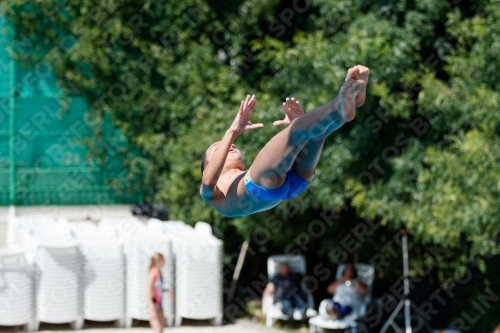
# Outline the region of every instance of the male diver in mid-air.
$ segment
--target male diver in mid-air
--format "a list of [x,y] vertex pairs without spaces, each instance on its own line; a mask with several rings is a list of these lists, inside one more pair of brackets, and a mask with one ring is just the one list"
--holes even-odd
[[249,119],[257,103],[256,95],[248,96],[242,101],[238,112],[232,124],[222,139],[209,146],[204,155],[202,163],[202,184],[199,193],[207,203],[225,216],[244,216],[271,209],[282,201],[301,194],[309,184],[315,172],[316,165],[319,161],[323,145],[327,136],[339,128],[346,122],[354,119],[357,107],[364,104],[366,97],[366,88],[370,72],[369,68],[359,65],[350,69],[337,97],[328,103],[305,114],[299,102],[292,98],[283,103],[285,114],[284,120],[274,122],[275,126],[288,126],[272,138],[258,154],[250,168],[246,170],[241,151],[233,144],[237,137],[244,132],[263,127],[263,124],[252,124]]

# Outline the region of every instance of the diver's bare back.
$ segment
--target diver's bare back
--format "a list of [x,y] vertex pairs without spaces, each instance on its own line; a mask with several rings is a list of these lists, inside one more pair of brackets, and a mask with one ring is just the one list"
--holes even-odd
[[257,212],[268,210],[279,204],[283,200],[261,200],[251,194],[245,186],[244,181],[245,176],[248,171],[235,172],[230,174],[226,173],[219,178],[215,195],[211,198],[206,200],[211,206],[224,215],[228,217],[243,216],[250,215]]

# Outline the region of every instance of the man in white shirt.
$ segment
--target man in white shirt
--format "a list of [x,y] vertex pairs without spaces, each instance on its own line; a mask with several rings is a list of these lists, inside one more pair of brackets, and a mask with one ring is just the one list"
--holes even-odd
[[367,285],[357,279],[357,272],[353,264],[349,263],[345,268],[342,277],[330,284],[327,288],[327,292],[333,295],[332,302],[327,309],[327,313],[332,320],[339,319],[347,315],[360,306],[362,301],[362,297],[366,295],[368,291]]

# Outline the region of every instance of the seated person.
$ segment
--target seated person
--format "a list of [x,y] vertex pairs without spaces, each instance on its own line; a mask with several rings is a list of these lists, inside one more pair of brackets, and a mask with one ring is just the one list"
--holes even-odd
[[302,294],[300,284],[303,276],[300,274],[290,272],[289,264],[283,261],[279,266],[279,274],[274,277],[267,285],[263,293],[263,297],[269,297],[274,292],[274,303],[282,303],[282,312],[290,318],[293,318],[299,320],[304,316],[305,310],[304,301],[300,294]]
[[333,320],[340,319],[350,313],[355,309],[361,306],[363,297],[367,294],[368,290],[367,286],[362,282],[357,279],[357,272],[353,264],[349,262],[346,266],[341,277],[332,283],[327,288],[327,292],[333,295],[332,301],[328,305],[326,309],[326,314]]

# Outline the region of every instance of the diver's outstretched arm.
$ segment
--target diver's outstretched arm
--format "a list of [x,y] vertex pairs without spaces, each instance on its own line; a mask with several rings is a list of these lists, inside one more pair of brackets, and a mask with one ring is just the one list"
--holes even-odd
[[252,124],[250,121],[250,117],[255,107],[257,100],[255,95],[247,95],[246,101],[242,101],[238,112],[232,124],[225,134],[222,140],[218,143],[217,148],[213,156],[203,172],[202,181],[202,185],[200,191],[201,195],[205,198],[211,198],[215,192],[217,182],[223,170],[229,150],[238,136],[247,131],[263,127],[263,124]]

